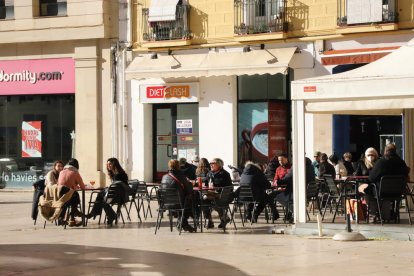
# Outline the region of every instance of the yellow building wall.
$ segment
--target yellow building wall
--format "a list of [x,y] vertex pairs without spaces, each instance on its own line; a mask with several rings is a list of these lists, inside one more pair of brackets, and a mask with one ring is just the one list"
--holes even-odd
[[[286,14],[289,28],[285,36],[279,36],[275,33],[268,33],[256,35],[239,36],[234,34],[234,0],[189,0],[188,3],[191,7],[190,12],[190,28],[192,35],[191,46],[187,46],[180,44],[174,44],[173,41],[165,41],[152,44],[154,48],[171,47],[207,47],[218,44],[231,45],[245,44],[254,41],[263,41],[276,42],[287,39],[289,40],[308,39],[318,39],[322,36],[337,38],[346,37],[352,39],[352,35],[357,34],[374,35],[378,32],[401,31],[405,31],[414,27],[414,0],[402,0],[398,1],[398,6],[399,22],[396,24],[371,24],[356,26],[349,26],[341,27],[337,26],[338,8],[338,2],[343,0],[287,0],[287,10]],[[145,49],[149,46],[142,40],[142,16],[142,9],[150,7],[151,0],[141,1],[137,0],[133,2],[133,36],[135,48]]]

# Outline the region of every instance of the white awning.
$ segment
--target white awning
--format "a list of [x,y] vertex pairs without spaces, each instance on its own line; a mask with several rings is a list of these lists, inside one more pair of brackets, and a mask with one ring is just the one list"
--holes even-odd
[[384,111],[383,113],[393,113],[402,111],[403,108],[414,108],[414,66],[411,64],[414,59],[414,43],[410,42],[409,44],[374,62],[350,71],[338,74],[293,81],[292,84],[292,100],[304,100],[306,112],[322,112],[339,114],[344,113],[352,114],[364,112],[368,110],[376,110],[393,109],[393,112]]
[[168,21],[172,21],[176,20],[176,8],[179,1],[180,0],[151,0],[151,5],[149,9],[149,13],[148,20],[149,22]]
[[126,79],[161,78],[182,78],[219,76],[267,74],[275,74],[279,73],[286,74],[291,59],[297,47],[292,48],[254,50],[249,52],[223,52],[219,53],[213,52],[197,54],[162,55],[158,54],[156,59],[151,59],[150,55],[136,57],[131,63],[126,70]]

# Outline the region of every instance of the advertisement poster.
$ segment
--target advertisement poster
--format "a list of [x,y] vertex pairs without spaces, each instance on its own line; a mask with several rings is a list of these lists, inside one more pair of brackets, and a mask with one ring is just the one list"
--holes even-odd
[[243,167],[248,160],[258,163],[265,164],[274,156],[283,153],[287,153],[288,135],[288,127],[287,122],[288,108],[285,103],[271,102],[257,102],[253,103],[239,103],[238,133],[238,166]]
[[42,150],[41,127],[41,121],[26,121],[28,122],[22,121],[22,157],[29,157],[27,158],[36,157],[42,157]]

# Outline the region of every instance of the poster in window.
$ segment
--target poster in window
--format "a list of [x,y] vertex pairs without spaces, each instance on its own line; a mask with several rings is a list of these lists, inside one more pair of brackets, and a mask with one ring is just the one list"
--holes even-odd
[[41,127],[41,121],[22,121],[22,157],[32,158],[35,157],[42,157],[42,150]]

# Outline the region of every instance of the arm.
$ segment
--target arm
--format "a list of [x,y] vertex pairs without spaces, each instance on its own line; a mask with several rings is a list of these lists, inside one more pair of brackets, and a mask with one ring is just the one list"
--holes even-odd
[[85,185],[82,178],[78,172],[77,175],[76,184],[80,186],[79,187],[82,189],[80,190],[85,190]]

